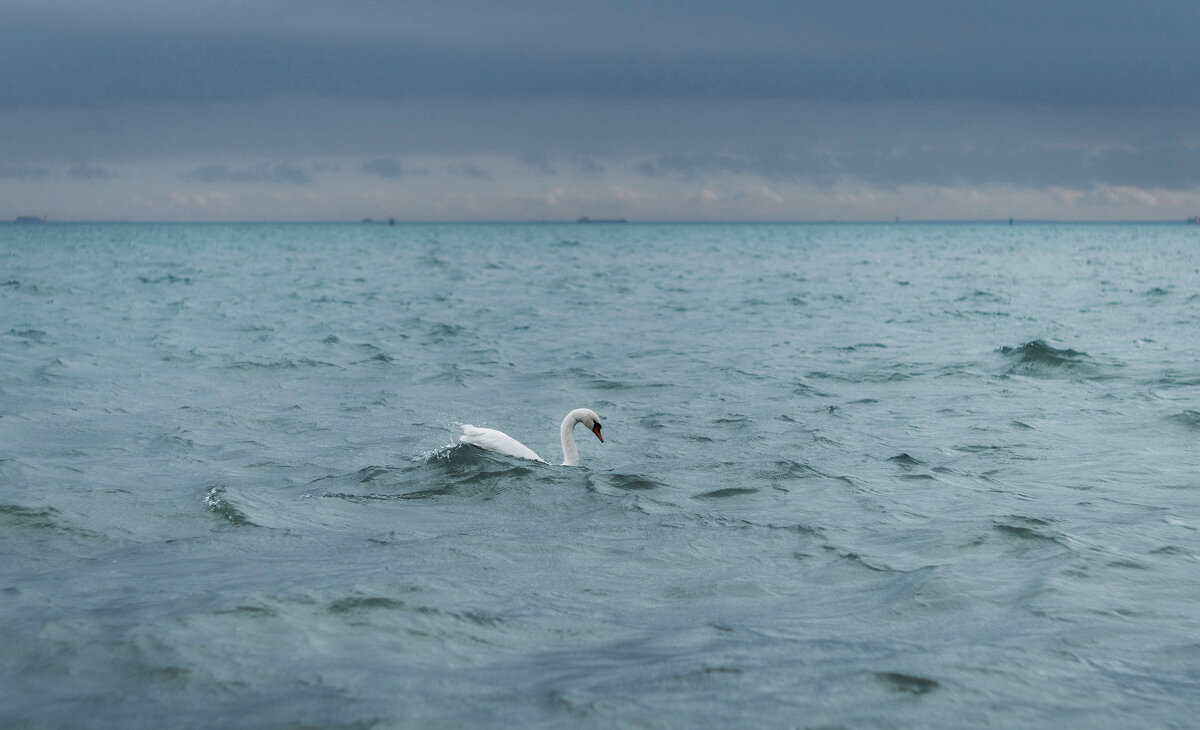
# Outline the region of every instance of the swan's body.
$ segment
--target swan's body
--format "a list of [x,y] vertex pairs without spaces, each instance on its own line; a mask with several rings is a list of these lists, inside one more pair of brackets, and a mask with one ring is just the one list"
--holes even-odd
[[460,442],[474,445],[484,449],[520,458],[545,462],[537,454],[523,444],[504,433],[494,429],[476,427],[465,423],[462,428],[464,433],[460,438]]
[[[462,428],[464,434],[459,438],[462,443],[474,445],[484,449],[524,459],[546,462],[529,448],[501,431],[464,424]],[[564,419],[560,427],[560,438],[564,456],[563,465],[575,466],[579,464],[578,450],[573,433],[575,425],[582,423],[602,442],[601,427],[597,414],[589,409],[581,408],[571,411]]]

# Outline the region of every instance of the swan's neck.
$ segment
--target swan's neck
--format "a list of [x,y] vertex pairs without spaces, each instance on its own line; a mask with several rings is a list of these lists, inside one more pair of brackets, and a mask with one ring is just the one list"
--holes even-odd
[[578,466],[579,462],[578,448],[573,434],[573,430],[577,420],[573,418],[573,414],[569,414],[563,421],[560,428],[560,436],[564,459],[562,465],[571,466]]

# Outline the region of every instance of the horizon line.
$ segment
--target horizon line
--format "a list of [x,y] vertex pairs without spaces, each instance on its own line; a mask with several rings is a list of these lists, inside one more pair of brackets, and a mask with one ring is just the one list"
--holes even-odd
[[1040,219],[1036,218],[920,219],[793,219],[759,220],[736,219],[720,220],[656,219],[639,220],[571,219],[465,220],[445,219],[415,220],[341,219],[288,220],[137,220],[121,219],[99,220],[75,219],[51,219],[47,217],[20,216],[1,220],[0,224],[15,226],[61,225],[345,225],[372,226],[419,225],[566,225],[582,227],[614,227],[644,225],[919,225],[942,224],[983,224],[1002,225],[1033,224],[1094,225],[1163,224],[1196,225],[1200,222],[1200,217],[1184,219]]

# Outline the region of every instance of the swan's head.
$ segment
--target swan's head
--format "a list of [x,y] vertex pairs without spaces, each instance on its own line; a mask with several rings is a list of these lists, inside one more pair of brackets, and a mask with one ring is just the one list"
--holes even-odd
[[573,411],[569,414],[568,419],[572,426],[576,423],[580,423],[593,432],[598,439],[603,443],[604,440],[601,431],[602,427],[598,416],[594,411],[585,408],[581,408]]

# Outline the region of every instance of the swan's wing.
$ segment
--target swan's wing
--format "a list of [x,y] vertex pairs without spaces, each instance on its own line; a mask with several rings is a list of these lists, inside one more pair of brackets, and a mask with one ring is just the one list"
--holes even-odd
[[462,428],[464,434],[459,438],[462,443],[474,445],[484,449],[520,458],[538,461],[543,461],[537,454],[527,447],[501,431],[464,424]]

